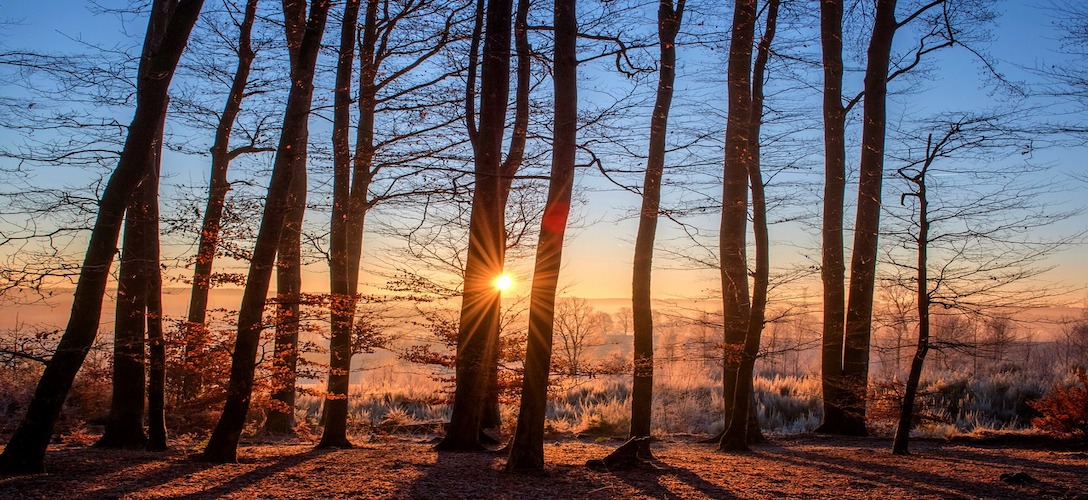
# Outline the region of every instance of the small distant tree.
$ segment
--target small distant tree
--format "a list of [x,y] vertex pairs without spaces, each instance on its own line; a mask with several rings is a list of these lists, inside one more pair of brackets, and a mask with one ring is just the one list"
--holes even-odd
[[1088,311],[1084,311],[1080,318],[1068,322],[1064,326],[1058,341],[1061,346],[1062,360],[1066,366],[1077,367],[1088,369]]
[[632,309],[628,307],[621,307],[614,315],[614,322],[619,324],[622,329],[623,335],[626,336],[630,335],[632,323]]
[[1000,366],[1008,360],[1012,350],[1023,340],[1021,335],[1018,331],[1018,326],[1010,316],[1000,314],[983,320],[982,336],[978,339],[980,355],[990,359],[995,366]]
[[556,367],[559,372],[569,376],[586,375],[588,351],[592,348],[603,344],[600,336],[604,331],[606,313],[599,312],[589,305],[587,299],[571,297],[557,301],[555,312],[555,334],[557,338]]
[[878,356],[882,358],[883,364],[893,378],[897,378],[902,375],[902,362],[904,358],[904,351],[912,343],[910,338],[916,324],[914,311],[915,307],[915,298],[910,290],[897,286],[894,281],[882,280],[880,300],[874,311],[874,323],[879,326],[879,332],[883,332],[884,345],[877,346]]

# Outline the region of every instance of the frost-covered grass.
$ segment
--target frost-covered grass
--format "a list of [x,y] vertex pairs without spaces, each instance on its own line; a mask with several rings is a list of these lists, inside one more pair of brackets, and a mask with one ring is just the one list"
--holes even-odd
[[[1037,373],[1005,367],[992,373],[970,377],[948,372],[922,381],[916,435],[932,437],[947,437],[983,431],[1026,429],[1035,415],[1029,403],[1044,395],[1053,382]],[[448,383],[421,371],[406,371],[402,365],[391,365],[366,372],[359,383],[351,386],[350,423],[357,433],[370,429],[448,422],[450,407],[446,402]],[[719,366],[698,362],[677,361],[658,365],[654,390],[653,427],[655,434],[714,434],[722,429],[723,400]],[[546,425],[549,432],[612,436],[626,435],[630,424],[630,383],[629,374],[556,378],[551,390]],[[788,375],[762,371],[754,380],[756,407],[762,431],[771,435],[814,432],[822,417],[820,379],[813,375]],[[877,435],[892,432],[902,384],[874,382],[870,426]],[[321,397],[312,392],[299,397],[299,417],[312,425],[319,423]],[[516,415],[516,400],[503,406],[504,430],[512,431]]]
[[[358,432],[375,427],[443,422],[449,419],[450,406],[442,401],[447,387],[439,380],[424,373],[400,371],[404,367],[390,366],[369,372],[350,388],[349,425]],[[546,426],[552,432],[609,436],[627,434],[630,423],[630,375],[599,375],[595,377],[558,378],[551,390]],[[658,374],[654,390],[653,427],[656,434],[690,433],[711,434],[721,430],[723,404],[720,368],[695,363],[687,364],[677,363]],[[782,376],[759,377],[755,381],[756,399],[761,425],[766,432],[783,434],[812,431],[819,422],[819,380],[811,377]],[[297,402],[299,420],[319,424],[322,399],[319,386],[306,387]],[[511,430],[516,414],[516,406],[504,405],[503,412],[506,427]]]

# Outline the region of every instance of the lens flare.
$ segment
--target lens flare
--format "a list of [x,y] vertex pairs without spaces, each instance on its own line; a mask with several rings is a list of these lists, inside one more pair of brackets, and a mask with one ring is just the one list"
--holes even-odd
[[497,277],[494,281],[494,285],[498,290],[502,291],[506,291],[510,289],[514,286],[514,280],[512,276],[508,274],[504,273]]

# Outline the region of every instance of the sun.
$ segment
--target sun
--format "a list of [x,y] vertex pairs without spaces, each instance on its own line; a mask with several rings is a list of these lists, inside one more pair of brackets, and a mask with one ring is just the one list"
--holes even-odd
[[498,276],[494,281],[494,287],[500,291],[506,291],[510,289],[514,286],[514,280],[512,276],[508,274],[504,273]]

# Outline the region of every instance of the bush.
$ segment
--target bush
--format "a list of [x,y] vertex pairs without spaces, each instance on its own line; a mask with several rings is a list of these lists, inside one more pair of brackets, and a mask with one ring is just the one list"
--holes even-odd
[[1088,373],[1081,369],[1075,373],[1076,381],[1073,385],[1056,386],[1050,394],[1032,404],[1033,408],[1042,415],[1034,419],[1032,423],[1037,428],[1053,436],[1077,438],[1088,442]]

